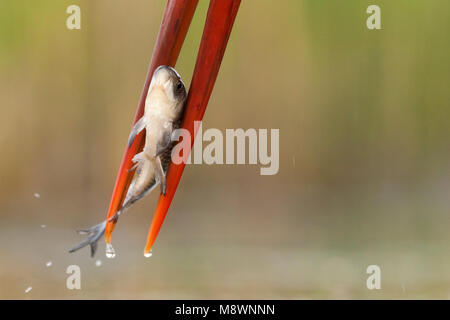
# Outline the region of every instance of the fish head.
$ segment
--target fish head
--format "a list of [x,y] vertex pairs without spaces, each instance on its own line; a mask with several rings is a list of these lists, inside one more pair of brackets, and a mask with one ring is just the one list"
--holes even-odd
[[182,111],[187,94],[184,84],[180,76],[176,70],[170,66],[162,65],[157,68],[154,72],[152,80],[149,89],[149,95],[158,95],[166,101],[168,105],[172,106],[172,107],[176,113]]

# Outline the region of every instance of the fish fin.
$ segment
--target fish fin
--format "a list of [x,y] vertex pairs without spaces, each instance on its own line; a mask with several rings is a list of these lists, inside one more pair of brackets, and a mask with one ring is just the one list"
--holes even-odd
[[95,254],[98,246],[98,243],[97,242],[94,242],[90,243],[91,258],[92,256],[93,258]]
[[79,230],[78,233],[83,234],[87,234],[88,238],[80,243],[68,252],[72,253],[88,245],[90,245],[91,253],[91,257],[93,257],[94,256],[97,249],[97,242],[103,235],[105,231],[106,225],[106,221],[103,221],[103,222],[92,227],[86,230]]
[[171,122],[167,122],[164,127],[163,131],[161,132],[161,136],[159,140],[158,141],[156,148],[156,156],[158,156],[162,154],[170,145],[172,141],[173,127],[173,123]]
[[144,117],[141,117],[135,124],[132,129],[128,140],[128,148],[130,148],[133,143],[136,136],[138,134],[145,128],[145,122]]
[[144,156],[144,152],[140,152],[140,153],[134,155],[132,162],[135,164],[129,169],[129,173],[130,172],[136,169],[144,159],[145,155]]
[[143,151],[139,153],[134,155],[133,159],[131,160],[135,163],[139,163],[142,162],[145,158],[145,156],[144,151]]
[[139,164],[137,163],[136,163],[127,171],[130,172],[131,172],[137,168]]
[[158,155],[156,158],[156,172],[159,180],[161,193],[162,194],[165,196],[166,194],[167,185],[166,184],[166,176],[162,166],[161,159],[160,155],[159,157]]

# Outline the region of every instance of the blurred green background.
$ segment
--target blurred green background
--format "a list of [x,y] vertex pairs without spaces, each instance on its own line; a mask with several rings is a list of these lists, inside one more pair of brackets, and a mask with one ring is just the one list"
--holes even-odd
[[[450,298],[450,179],[450,81],[449,58],[450,2],[446,0],[346,1],[302,0],[243,0],[205,117],[202,128],[280,128],[280,170],[276,176],[259,176],[259,165],[190,165],[186,169],[150,260],[141,255],[157,198],[156,192],[138,203],[120,220],[112,238],[118,255],[113,261],[105,259],[103,242],[94,260],[86,249],[71,255],[66,251],[82,239],[73,231],[100,222],[105,218],[114,182],[141,92],[166,1],[131,0],[59,1],[5,0],[0,1],[0,141],[2,149],[0,169],[0,299],[47,299],[132,298],[136,299],[221,298],[289,299]],[[209,2],[200,1],[176,67],[189,86]],[[82,290],[66,290],[66,268],[75,263],[82,269]],[[366,289],[366,268],[373,263],[381,267],[382,290]],[[72,3],[81,6],[81,30],[66,29],[66,7]],[[366,8],[371,4],[380,5],[382,30],[368,30]],[[96,258],[104,263],[97,268]]]

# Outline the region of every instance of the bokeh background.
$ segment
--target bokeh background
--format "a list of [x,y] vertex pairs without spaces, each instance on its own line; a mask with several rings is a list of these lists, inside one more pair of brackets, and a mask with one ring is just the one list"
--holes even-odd
[[[120,221],[112,237],[118,255],[112,260],[105,259],[103,242],[94,260],[87,249],[71,255],[66,251],[82,239],[74,230],[100,222],[105,218],[116,175],[143,85],[166,1],[130,0],[60,1],[4,0],[0,2],[0,144],[0,299],[61,299],[120,298],[131,299],[226,298],[289,299],[450,298],[450,131],[449,56],[450,4],[447,0],[345,1],[304,0],[243,0],[202,128],[280,128],[280,170],[276,176],[259,176],[259,165],[188,165],[150,260],[141,255],[157,198],[156,192],[135,205]],[[176,67],[189,86],[209,2],[201,0]],[[372,3],[381,6],[382,30],[373,31],[366,29],[366,7]],[[66,290],[66,268],[75,263],[82,269],[82,290]],[[382,290],[366,289],[366,268],[373,263],[381,267]],[[66,29],[66,7],[72,3],[81,6],[81,30]]]

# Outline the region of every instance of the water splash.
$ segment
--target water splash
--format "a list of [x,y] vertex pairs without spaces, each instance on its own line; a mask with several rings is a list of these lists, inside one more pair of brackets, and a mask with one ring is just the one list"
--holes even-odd
[[150,252],[144,252],[144,257],[148,258],[152,256],[152,252],[150,249]]
[[42,228],[46,228],[46,225],[45,224],[41,224],[40,227]]
[[116,255],[115,251],[113,247],[110,243],[107,243],[106,246],[106,257],[110,259],[114,258]]
[[29,293],[32,289],[32,287],[30,286],[26,288],[25,293]]
[[47,267],[51,267],[52,265],[52,261],[48,261],[46,264]]
[[98,260],[96,260],[95,264],[98,268],[99,267],[102,265],[102,262],[99,258]]
[[40,194],[38,193],[34,193],[34,197],[36,198],[40,198]]

